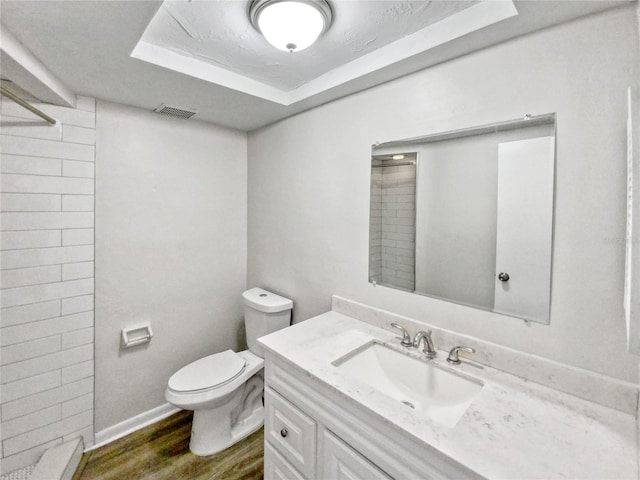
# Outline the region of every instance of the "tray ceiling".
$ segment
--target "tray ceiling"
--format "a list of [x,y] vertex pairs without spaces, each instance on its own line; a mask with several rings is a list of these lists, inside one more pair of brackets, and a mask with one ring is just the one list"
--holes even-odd
[[[291,54],[274,49],[251,27],[247,14],[249,0],[227,0],[162,2],[157,0],[45,0],[0,1],[1,28],[9,32],[73,93],[152,110],[162,104],[199,112],[192,118],[246,131],[255,129],[336,99],[537,30],[632,2],[628,0],[461,0],[415,1],[355,0],[330,0],[336,21],[317,44],[306,50]],[[5,61],[2,66],[2,79],[17,81],[25,77]]]

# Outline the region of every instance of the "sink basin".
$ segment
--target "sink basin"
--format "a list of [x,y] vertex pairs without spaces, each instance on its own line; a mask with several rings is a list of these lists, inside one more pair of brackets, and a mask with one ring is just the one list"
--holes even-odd
[[374,342],[365,345],[331,363],[345,374],[365,383],[384,394],[415,410],[417,414],[436,421],[449,427],[453,427],[463,415],[483,386],[481,381],[463,376],[436,366],[429,362],[417,359],[378,343]]

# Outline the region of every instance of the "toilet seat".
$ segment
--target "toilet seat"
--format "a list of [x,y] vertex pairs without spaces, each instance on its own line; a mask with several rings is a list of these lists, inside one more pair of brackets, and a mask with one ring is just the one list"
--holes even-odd
[[171,391],[184,393],[193,392],[200,392],[221,387],[232,381],[242,374],[246,365],[246,361],[234,351],[230,350],[226,350],[203,358],[193,362],[180,369],[169,379],[168,386]]
[[224,402],[231,396],[250,378],[254,375],[260,372],[263,368],[264,360],[248,350],[235,353],[245,364],[238,374],[222,383],[214,386],[209,386],[199,390],[181,391],[175,390],[168,384],[165,393],[165,397],[168,402],[179,408],[190,410],[195,410],[199,408],[213,408],[220,402]]

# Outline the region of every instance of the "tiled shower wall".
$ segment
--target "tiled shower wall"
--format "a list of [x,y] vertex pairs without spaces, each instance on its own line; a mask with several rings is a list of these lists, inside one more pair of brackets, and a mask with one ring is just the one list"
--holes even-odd
[[382,168],[372,168],[371,173],[370,215],[369,256],[369,280],[373,282],[381,283],[382,254],[381,237],[382,203]]
[[411,291],[415,291],[415,219],[416,167],[411,165],[393,167],[377,168],[383,171],[381,177],[381,225],[380,229],[381,261],[381,278],[380,283],[397,287]]
[[1,105],[1,233],[1,288],[0,352],[2,473],[36,462],[48,447],[82,435],[86,446],[93,442],[94,228],[95,99],[78,96],[77,109],[38,104],[34,105],[58,120],[58,125],[48,126],[37,117],[11,101],[3,99]]

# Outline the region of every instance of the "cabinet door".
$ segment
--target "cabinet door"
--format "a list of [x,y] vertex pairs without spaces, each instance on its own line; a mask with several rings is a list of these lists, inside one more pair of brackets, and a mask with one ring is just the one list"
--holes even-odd
[[323,434],[323,478],[334,480],[391,480],[391,477],[387,475],[379,469],[368,460],[326,429]]
[[316,452],[316,422],[303,412],[268,387],[265,391],[265,439],[292,465],[307,478],[311,479],[315,478]]
[[285,459],[281,456],[269,442],[265,442],[264,461],[264,480],[305,480],[303,476],[295,470],[295,468]]

